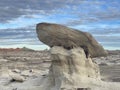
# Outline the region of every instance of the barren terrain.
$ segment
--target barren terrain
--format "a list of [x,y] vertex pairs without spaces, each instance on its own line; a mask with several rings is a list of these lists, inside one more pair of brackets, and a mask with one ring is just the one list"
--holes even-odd
[[[26,51],[28,50],[16,51],[17,50],[10,51],[2,50],[4,51],[0,51],[0,88],[1,88],[0,90],[21,90],[14,87],[17,87],[23,83],[25,82],[27,86],[28,84],[29,83],[33,83],[36,87],[41,83],[38,78],[41,77],[45,77],[48,72],[48,69],[51,63],[49,51],[46,50],[42,51]],[[107,57],[101,57],[92,59],[97,63],[99,64],[101,73],[101,77],[103,81],[112,82],[120,82],[120,52],[119,50],[109,51],[108,50],[109,54]],[[38,79],[38,82],[34,81],[34,80]],[[23,87],[28,87],[26,86],[25,86]],[[30,90],[35,90],[33,89],[32,89]]]

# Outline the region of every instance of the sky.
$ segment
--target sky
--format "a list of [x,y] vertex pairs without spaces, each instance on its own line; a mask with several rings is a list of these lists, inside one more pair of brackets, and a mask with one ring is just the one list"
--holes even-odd
[[48,48],[50,48],[38,40],[36,33],[36,24],[38,23],[45,22],[61,24],[71,28],[74,28],[83,31],[91,33],[100,44],[106,49],[113,50],[120,49],[120,0],[0,0],[0,48],[8,48],[25,47],[23,46],[37,50],[42,50]]

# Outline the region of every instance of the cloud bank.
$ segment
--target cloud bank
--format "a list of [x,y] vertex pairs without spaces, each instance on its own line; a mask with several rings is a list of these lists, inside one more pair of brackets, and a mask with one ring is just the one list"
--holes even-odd
[[22,44],[29,45],[40,45],[44,44],[38,41],[36,34],[35,27],[37,23],[42,22],[48,22],[57,23],[65,25],[69,27],[75,28],[83,31],[87,31],[91,33],[105,48],[109,49],[110,47],[116,49],[120,49],[120,22],[120,0],[1,0],[0,3],[0,46],[6,45],[18,45],[18,46]]

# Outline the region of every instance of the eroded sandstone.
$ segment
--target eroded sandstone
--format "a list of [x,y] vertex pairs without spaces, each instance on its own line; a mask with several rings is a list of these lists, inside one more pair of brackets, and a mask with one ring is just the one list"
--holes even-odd
[[90,58],[86,58],[86,56],[84,50],[81,48],[80,47],[69,50],[66,49],[62,47],[54,46],[55,47],[51,48],[50,52],[51,54],[52,64],[49,70],[49,74],[47,78],[42,86],[47,88],[42,89],[44,90],[77,90],[77,88],[87,88],[88,86],[87,84],[91,82],[91,81],[95,82],[93,81],[100,81],[100,77],[99,68],[97,64],[91,61],[93,60],[89,57]]

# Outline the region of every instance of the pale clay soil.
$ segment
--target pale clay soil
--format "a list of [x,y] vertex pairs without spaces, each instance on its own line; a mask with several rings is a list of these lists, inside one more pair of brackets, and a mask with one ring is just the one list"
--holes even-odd
[[[51,63],[50,56],[49,52],[47,51],[10,51],[11,52],[0,51],[0,90],[40,90],[39,87],[40,84],[42,83],[41,78],[45,78],[48,73],[49,69],[48,69]],[[91,90],[120,90],[120,53],[119,49],[118,51],[109,51],[109,55],[106,57],[94,58],[93,61],[99,64],[101,75],[101,77],[103,81],[99,82],[100,84],[94,83],[96,82],[89,84],[92,85],[94,88]],[[15,79],[16,81],[13,80]]]

